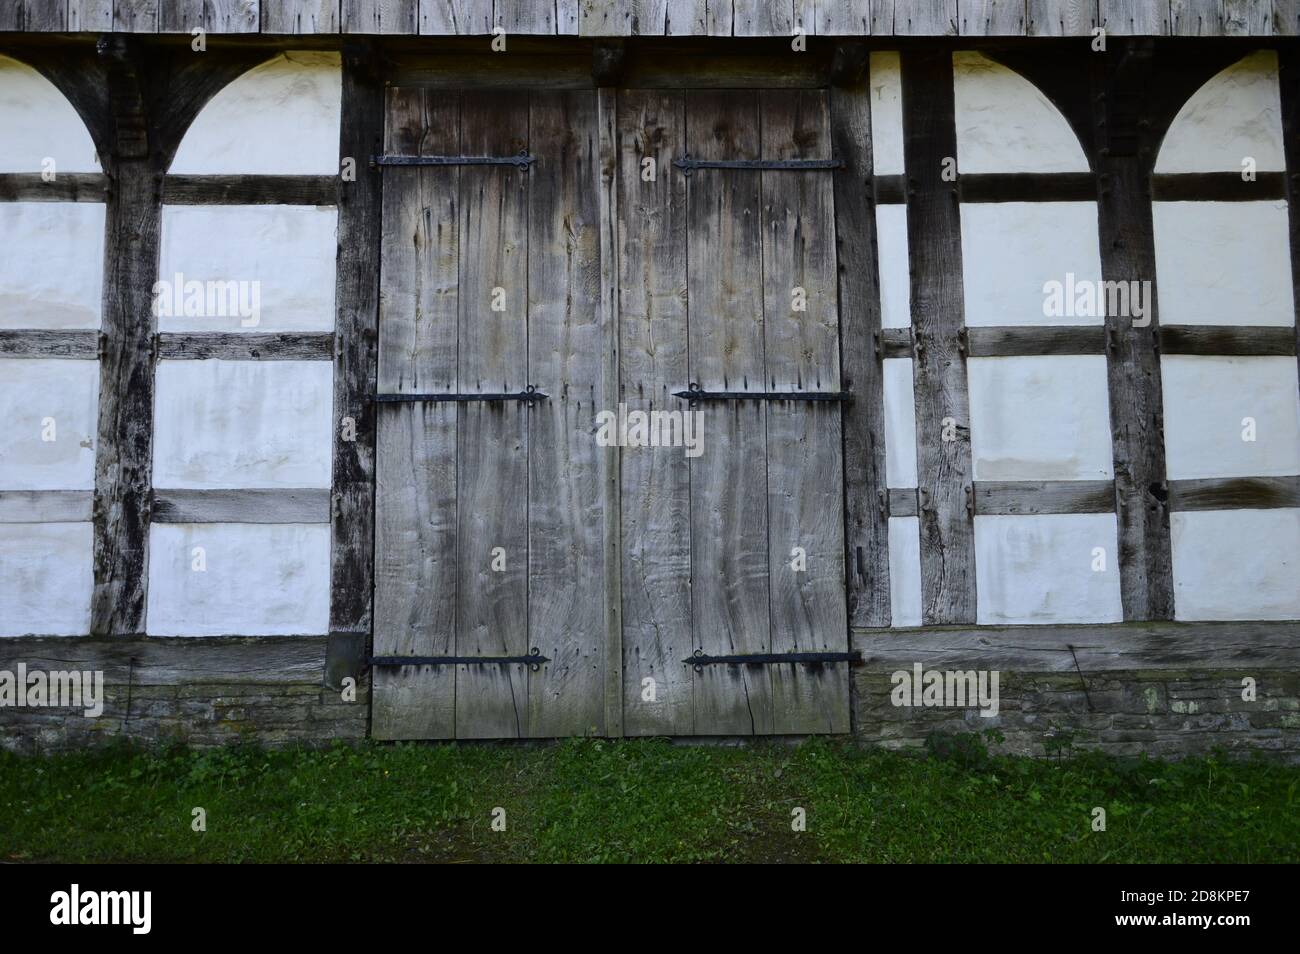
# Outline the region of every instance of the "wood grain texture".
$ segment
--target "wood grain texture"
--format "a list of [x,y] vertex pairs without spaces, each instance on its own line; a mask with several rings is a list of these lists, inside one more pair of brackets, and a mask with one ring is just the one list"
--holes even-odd
[[164,203],[169,204],[213,204],[256,205],[264,204],[328,206],[336,204],[340,177],[332,175],[167,175],[163,183]]
[[959,335],[964,321],[959,199],[956,183],[942,181],[943,161],[956,155],[952,59],[947,52],[906,52],[902,56],[904,111],[904,150],[908,181],[908,245],[911,274],[918,479],[922,505],[920,515],[923,619],[928,623],[973,622],[976,608],[973,518],[967,507],[967,492],[972,476],[967,376]]
[[[894,0],[893,25],[893,34],[897,36],[935,36],[956,35],[958,31],[958,21],[957,0]],[[873,0],[873,5],[884,1]]]
[[161,523],[255,523],[278,524],[322,524],[330,521],[330,493],[328,489],[249,489],[219,490],[155,489],[153,493],[152,520]]
[[868,35],[872,33],[872,0],[818,0],[816,4],[815,34],[823,36],[848,35]]
[[1113,481],[1106,480],[1080,481],[977,481],[974,485],[975,513],[980,515],[1001,514],[1017,515],[1087,513],[1109,513],[1115,511],[1115,490]]
[[113,0],[67,0],[67,28],[69,32],[99,32],[111,30],[113,26]]
[[297,35],[328,34],[340,32],[341,19],[340,0],[260,0],[261,22],[261,32],[265,34],[286,34]]
[[1294,330],[1296,355],[1300,356],[1300,53],[1290,47],[1279,50],[1279,88],[1283,130],[1283,138],[1286,167],[1286,193],[1288,209],[1288,227],[1292,281],[1296,321]]
[[[630,411],[684,410],[671,393],[688,380],[687,271],[687,179],[673,171],[672,160],[686,151],[685,95],[679,91],[625,90],[618,94],[618,226],[620,398]],[[621,455],[622,607],[624,654],[624,732],[629,735],[691,735],[694,730],[692,670],[682,662],[696,648],[692,641],[690,462],[681,448],[627,447]],[[642,682],[655,679],[655,699],[642,699]],[[646,158],[654,161],[653,178],[642,176]]]
[[1272,35],[1272,4],[1267,0],[1222,0],[1223,11],[1222,30],[1224,36],[1240,36],[1255,37]]
[[118,32],[129,33],[133,32],[152,33],[159,29],[159,7],[161,0],[113,0],[113,31]]
[[309,332],[299,333],[277,332],[195,332],[191,333],[162,333],[157,336],[156,356],[160,359],[203,360],[211,359],[232,360],[332,360],[335,355],[335,335],[330,332]]
[[1167,0],[1099,0],[1099,22],[1110,35],[1152,36],[1168,34],[1170,9]]
[[0,202],[10,201],[105,202],[108,188],[108,178],[99,173],[62,173],[52,182],[44,181],[39,173],[0,173]]
[[1026,0],[1026,29],[1029,36],[1086,36],[1099,23],[1098,0]]
[[1300,476],[1277,477],[1213,478],[1174,480],[1170,482],[1170,509],[1174,511],[1289,508],[1300,507]]
[[1169,22],[1171,35],[1186,36],[1215,36],[1222,35],[1224,26],[1224,0],[1169,0],[1170,14]]
[[419,13],[417,0],[341,0],[341,29],[342,33],[381,35],[386,34],[409,35],[418,33]]
[[1159,349],[1164,354],[1197,355],[1296,355],[1297,344],[1294,328],[1285,326],[1180,326],[1164,325],[1159,328]]
[[[770,652],[768,517],[765,473],[767,402],[736,401],[715,404],[704,410],[705,453],[691,461],[692,626],[698,646],[707,656]],[[761,206],[761,178],[748,171],[705,169],[694,172],[688,184],[689,359],[691,380],[711,390],[760,390],[764,379]],[[763,666],[710,666],[695,674],[695,729],[698,734],[771,734],[774,726],[770,669]],[[757,93],[699,91],[687,96],[687,151],[698,158],[759,159],[761,117]]]
[[1034,327],[1012,326],[982,326],[965,328],[968,356],[975,357],[1060,355],[1099,355],[1105,353],[1105,328],[1098,326],[1048,326]]
[[7,358],[65,358],[98,359],[100,332],[93,330],[0,330],[0,356]]
[[1026,0],[958,0],[958,22],[960,34],[964,36],[1023,36],[1026,30],[1027,8]]
[[1284,174],[1279,172],[1260,172],[1254,181],[1244,181],[1239,173],[1202,173],[1162,174],[1153,176],[1153,196],[1156,201],[1260,201],[1283,198],[1285,189]]
[[[847,650],[843,506],[843,451],[840,407],[835,403],[777,402],[766,408],[766,447],[770,652],[843,652]],[[832,175],[815,172],[793,173],[761,172],[763,331],[765,387],[778,391],[840,391],[839,326]],[[848,664],[778,664],[771,667],[774,733],[783,734],[848,731]],[[831,157],[829,97],[826,91],[765,91],[760,94],[762,158],[769,159],[821,159]],[[802,288],[803,310],[796,310],[795,292]]]
[[843,408],[843,453],[845,501],[847,606],[850,624],[856,626],[888,626],[890,618],[888,515],[879,505],[879,494],[886,486],[885,441],[876,417],[883,404],[883,355],[874,345],[881,330],[880,300],[875,211],[871,201],[872,161],[869,81],[850,89],[837,88],[831,91],[831,129],[833,153],[845,162],[845,168],[833,176],[842,376],[844,388],[854,393],[854,400]]
[[1273,12],[1272,23],[1274,35],[1281,36],[1293,36],[1300,35],[1300,0],[1273,0]]
[[493,24],[493,5],[491,0],[418,0],[418,29],[421,34],[436,35],[485,35],[491,32]]
[[93,518],[94,495],[92,491],[68,491],[64,490],[36,491],[5,490],[0,492],[0,524],[62,522],[90,522]]

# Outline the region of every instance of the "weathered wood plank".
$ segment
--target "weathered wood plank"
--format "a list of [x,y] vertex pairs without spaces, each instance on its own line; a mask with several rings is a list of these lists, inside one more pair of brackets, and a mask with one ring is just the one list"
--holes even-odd
[[818,0],[816,7],[815,34],[822,36],[847,35],[869,35],[872,31],[872,0]]
[[843,408],[847,595],[849,620],[853,626],[888,626],[890,619],[888,516],[879,505],[879,494],[886,486],[885,441],[874,417],[883,406],[883,357],[873,345],[881,330],[879,270],[876,248],[876,217],[871,200],[872,162],[869,82],[850,88],[836,88],[831,91],[831,129],[833,153],[844,161],[846,167],[834,175],[834,199],[838,268],[841,363],[844,387],[856,398]]
[[1300,53],[1287,45],[1279,51],[1279,87],[1285,160],[1287,169],[1286,188],[1292,281],[1296,320],[1294,331],[1296,336],[1296,353],[1300,357]]
[[63,491],[55,490],[39,491],[5,490],[0,492],[0,523],[90,522],[93,518],[94,495],[92,491]]
[[894,0],[893,33],[897,36],[935,36],[956,35],[958,31],[957,0]]
[[553,3],[536,2],[538,0],[495,0],[493,7],[493,24],[504,29],[511,35],[556,35],[555,8]]
[[[458,623],[456,652],[460,655],[523,655],[528,653],[528,408],[513,402],[502,405],[471,403],[460,407],[458,443]],[[512,167],[480,167],[461,169],[459,384],[465,390],[511,391],[527,385],[528,248],[528,174]],[[458,738],[528,736],[528,672],[520,665],[457,666],[456,722]],[[516,93],[476,91],[464,94],[461,116],[462,148],[472,155],[512,155],[528,144],[528,99]]]
[[877,335],[876,349],[878,358],[912,358],[914,353],[911,328],[881,328]]
[[52,181],[45,181],[39,173],[0,173],[0,202],[11,201],[104,202],[108,188],[108,177],[98,173],[61,173]]
[[0,330],[0,356],[8,358],[68,358],[95,359],[99,357],[99,346],[100,332],[93,330]]
[[1266,0],[1223,0],[1223,36],[1271,36],[1273,32],[1272,23],[1272,4]]
[[1169,0],[1099,0],[1100,23],[1109,34],[1117,35],[1151,36],[1168,35],[1169,31]]
[[106,685],[146,685],[151,686],[209,684],[311,684],[319,681],[325,656],[326,637],[302,635],[278,637],[155,637],[141,638],[19,637],[0,640],[0,667],[13,672],[19,663],[25,664],[29,672],[75,668],[103,672]]
[[790,0],[732,0],[732,35],[738,37],[777,36],[790,36],[793,29],[794,3]]
[[[605,511],[607,452],[595,442],[596,412],[604,406],[605,345],[602,325],[600,167],[596,92],[533,92],[529,97],[528,130],[531,144],[542,157],[529,176],[527,218],[527,372],[551,397],[528,413],[527,535],[527,640],[551,661],[528,673],[528,735],[540,737],[572,736],[605,731],[607,675],[620,671],[619,659],[607,660]],[[620,706],[622,690],[616,678],[611,688]]]
[[114,0],[113,11],[113,32],[136,32],[151,33],[158,31],[159,21],[159,8],[160,0]]
[[328,34],[340,32],[340,0],[260,0],[261,18],[261,33],[266,34]]
[[7,6],[12,5],[7,18],[4,13],[0,13],[0,30],[18,30],[26,32],[62,32],[68,29],[68,0],[8,0]]
[[[1165,454],[1160,363],[1155,344],[1159,327],[1158,300],[1149,304],[1149,327],[1134,328],[1132,316],[1108,316],[1107,376],[1116,486],[1122,602],[1126,620],[1172,619],[1173,612],[1172,554],[1165,491]],[[1092,66],[1093,117],[1097,142],[1105,145],[1095,162],[1099,174],[1098,203],[1102,274],[1106,281],[1150,281],[1155,285],[1155,246],[1149,178],[1155,153],[1151,125],[1139,125],[1129,113],[1130,104],[1145,102],[1144,91],[1157,82],[1150,59],[1138,51],[1131,57],[1110,55]]]
[[340,177],[331,175],[167,175],[163,183],[163,195],[165,204],[223,204],[246,205],[270,204],[293,205],[335,205]]
[[920,515],[923,617],[926,623],[972,622],[976,616],[973,518],[966,504],[972,473],[967,376],[959,336],[963,321],[963,289],[959,197],[955,184],[942,179],[944,157],[956,156],[952,59],[948,52],[903,52],[904,150],[908,180],[908,241],[915,348],[913,361],[917,433],[918,483],[922,504]]
[[1114,482],[1107,480],[1085,481],[978,481],[974,484],[975,514],[1042,514],[1109,513],[1115,510]]
[[332,360],[335,355],[335,335],[330,332],[289,333],[285,332],[196,332],[192,333],[162,333],[158,335],[157,357],[161,359],[204,360],[211,359],[234,360]]
[[1284,172],[1260,172],[1254,181],[1244,181],[1239,173],[1215,173],[1162,174],[1153,176],[1153,198],[1157,201],[1259,201],[1282,198],[1285,193]]
[[1170,509],[1176,511],[1246,509],[1263,509],[1300,507],[1300,476],[1277,477],[1217,478],[1189,479],[1170,481],[1169,495]]
[[705,34],[711,36],[731,36],[733,29],[733,5],[732,0],[707,0]]
[[493,25],[493,0],[418,0],[418,26],[420,34],[433,35],[490,35]]
[[871,34],[878,36],[889,36],[894,34],[894,0],[871,0]]
[[1223,34],[1223,0],[1170,0],[1170,34],[1181,36],[1218,36]]
[[343,33],[408,35],[418,33],[418,0],[341,0],[341,29]]
[[307,488],[303,489],[235,489],[227,490],[155,489],[153,493],[153,521],[160,523],[226,523],[313,524],[328,523],[330,519],[330,491],[326,489]]
[[1274,35],[1281,36],[1293,36],[1300,35],[1300,0],[1273,0],[1273,15],[1272,22]]
[[[775,402],[766,412],[768,564],[771,652],[843,652],[847,650],[844,556],[843,447],[839,405],[831,403]],[[771,390],[840,391],[839,331],[832,176],[822,173],[762,172],[761,181],[764,385]],[[779,734],[848,731],[849,666],[842,664],[785,664],[771,666],[772,731]],[[762,157],[766,159],[821,159],[831,157],[829,98],[825,91],[764,91],[760,96]]]
[[1026,26],[1028,35],[1047,36],[1085,36],[1099,23],[1098,0],[1026,0]]
[[[722,402],[704,409],[705,450],[691,462],[691,525],[694,635],[699,648],[708,656],[768,652],[770,643],[766,455],[766,402]],[[705,169],[694,172],[688,185],[689,362],[692,381],[713,390],[760,390],[764,378],[760,177],[745,171]],[[697,734],[771,734],[773,714],[770,672],[767,667],[707,666],[695,676],[695,727]],[[759,159],[761,121],[757,94],[749,91],[699,92],[687,94],[687,150],[699,158]]]
[[1160,352],[1164,354],[1199,355],[1296,355],[1297,345],[1294,328],[1286,326],[1183,326],[1163,325],[1158,330]]
[[960,34],[964,36],[1023,36],[1026,31],[1027,7],[1026,0],[958,0],[958,22]]
[[113,30],[113,0],[68,0],[67,6],[68,32],[98,32]]
[[1269,668],[1294,668],[1300,665],[1300,623],[1280,621],[1245,621],[1221,623],[1141,623],[1050,626],[1037,625],[967,628],[955,627],[854,632],[854,641],[863,653],[862,666],[869,671],[911,670],[914,663],[920,662],[927,669],[986,669],[1012,672],[1090,673],[1161,670],[1241,670],[1252,672]]
[[886,495],[887,503],[886,517],[892,516],[897,517],[918,516],[920,511],[917,492],[915,488],[889,488]]
[[1011,202],[1028,201],[1059,202],[1094,201],[1096,193],[1095,177],[1089,173],[987,173],[962,175],[962,199],[963,203],[980,202]]
[[[670,163],[686,150],[684,93],[628,89],[620,94],[618,109],[619,188],[617,197],[618,221],[620,401],[631,411],[684,411],[672,394],[688,378],[686,178],[675,173]],[[627,447],[621,457],[622,599],[624,630],[624,729],[627,735],[693,735],[693,671],[682,663],[696,648],[692,642],[690,463],[682,448]],[[643,680],[654,679],[654,700],[643,698]],[[654,160],[653,175],[643,174],[646,159]]]
[[976,357],[1057,355],[1100,355],[1105,353],[1105,328],[1100,326],[1049,326],[1031,327],[1009,326],[966,327],[969,356]]

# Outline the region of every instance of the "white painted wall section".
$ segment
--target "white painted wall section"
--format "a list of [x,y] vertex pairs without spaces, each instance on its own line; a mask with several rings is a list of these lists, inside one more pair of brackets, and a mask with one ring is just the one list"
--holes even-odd
[[1054,105],[1027,79],[981,54],[967,51],[953,54],[958,171],[962,173],[1063,172],[1086,172],[1089,168],[1086,157],[1071,127]]
[[105,220],[105,207],[98,203],[33,202],[0,202],[0,240],[4,247],[0,259],[0,329],[94,329],[101,326]]
[[[163,209],[159,282],[154,291],[160,331],[280,332],[333,330],[335,315],[335,273],[337,246],[337,209],[333,207],[277,206],[170,206]],[[192,308],[185,290],[191,282],[234,283],[235,296],[221,293],[214,298],[215,308],[206,303],[206,286],[202,307]]]
[[905,204],[882,204],[876,206],[878,263],[882,320],[882,328],[911,328],[909,255],[907,240],[907,212]]
[[[1170,479],[1300,475],[1300,393],[1297,386],[1297,363],[1294,357],[1272,356],[1226,357],[1173,355],[1162,358],[1162,383],[1166,447],[1166,470]],[[1248,417],[1254,421],[1254,441],[1250,436]]]
[[42,165],[46,159],[52,159],[54,173],[91,173],[102,171],[92,139],[74,108],[57,88],[32,67],[8,57],[0,57],[0,173],[38,173],[49,167]]
[[920,626],[922,622],[922,598],[919,529],[919,519],[915,517],[890,517],[888,531],[890,578],[891,622],[892,627]]
[[1278,61],[1274,51],[1260,51],[1245,57],[1207,81],[1182,107],[1167,132],[1160,149],[1155,169],[1157,173],[1183,173],[1225,171],[1242,172],[1244,157],[1254,157],[1257,171],[1280,171],[1285,168],[1278,80]]
[[24,358],[0,360],[0,490],[93,490],[98,419],[99,366],[96,361],[61,359]]
[[1097,355],[970,358],[967,363],[971,413],[971,432],[975,480],[1088,480],[1112,478],[1113,466],[1105,357]]
[[[182,141],[169,171],[181,174],[339,174],[339,142],[341,95],[341,57],[335,52],[291,52],[280,55],[240,76],[215,95],[194,120]],[[355,157],[360,170],[369,157]]]
[[[1094,202],[1011,202],[1003,203],[967,203],[961,207],[961,219],[965,321],[968,326],[1099,325],[1105,321],[1100,309],[1078,308],[1078,295],[1066,303],[1065,289],[1101,282],[1097,208]],[[1065,314],[1048,314],[1046,283],[1058,282],[1062,290],[1051,309]]]
[[916,420],[912,358],[900,359],[887,359],[883,360],[884,420],[886,451],[886,481],[888,487],[912,488],[917,486]]
[[93,577],[93,525],[88,523],[0,524],[0,637],[31,635],[83,635],[89,632]]
[[895,175],[904,173],[902,81],[900,55],[896,52],[874,52],[870,54],[869,67],[873,162],[875,175]]
[[1171,516],[1172,553],[1176,620],[1300,619],[1300,509],[1174,512]]
[[154,486],[164,488],[328,488],[331,482],[332,363],[327,361],[176,361],[160,361],[157,370],[154,454]]
[[1284,200],[1253,202],[1156,202],[1153,207],[1160,319],[1161,324],[1294,325],[1295,315],[1290,259],[1287,204]]
[[1062,514],[1029,516],[991,515],[974,517],[977,589],[977,621],[981,624],[1030,624],[1112,622],[1123,620],[1119,576],[1116,566],[1116,520],[1114,514]]
[[[154,524],[150,530],[147,633],[162,636],[264,635],[321,635],[328,630],[329,562],[330,529],[327,525],[253,524]],[[205,569],[194,569],[200,558]]]

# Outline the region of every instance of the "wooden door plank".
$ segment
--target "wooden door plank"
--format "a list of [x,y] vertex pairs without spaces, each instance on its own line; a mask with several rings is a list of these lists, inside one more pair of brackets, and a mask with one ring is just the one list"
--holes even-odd
[[[377,519],[374,655],[452,655],[456,626],[456,408],[454,404],[379,404],[376,504]],[[387,168],[384,173],[382,268],[383,292],[380,303],[378,389],[382,394],[456,391],[459,250],[457,204],[457,168]],[[416,666],[375,670],[371,734],[380,739],[452,738],[455,734],[455,668]],[[389,89],[385,153],[403,155],[442,154],[459,152],[459,97],[410,88]]]
[[[703,454],[691,461],[693,627],[696,643],[708,655],[769,652],[767,487],[764,469],[766,408],[761,400],[708,404],[703,411]],[[692,381],[714,390],[761,390],[763,381],[762,264],[760,222],[760,177],[748,171],[702,169],[692,174],[688,188],[689,361]],[[772,729],[771,676],[766,666],[711,665],[702,667],[695,680],[696,734],[769,734]],[[696,158],[759,159],[760,113],[756,91],[701,91],[687,94],[687,149]]]
[[[685,99],[681,91],[629,90],[621,93],[618,105],[620,400],[630,411],[687,411],[671,393],[688,381],[686,179],[670,165],[685,149]],[[689,735],[693,733],[693,674],[683,661],[693,653],[691,599],[690,462],[683,448],[631,447],[621,454],[622,596],[624,631],[624,730],[627,735]],[[653,699],[645,698],[644,679],[653,679]],[[645,159],[654,161],[652,178],[646,178]]]
[[528,641],[550,660],[528,676],[529,735],[545,737],[585,735],[604,730],[604,602],[603,449],[597,445],[595,415],[601,404],[602,347],[600,317],[600,221],[598,203],[596,92],[586,91],[533,92],[530,97],[529,135],[538,159],[529,183],[528,288],[528,364],[530,379],[551,396],[528,413]]
[[[528,654],[528,408],[518,402],[461,404],[458,433],[458,515],[457,654],[483,656]],[[463,391],[517,392],[527,385],[528,172],[507,165],[462,168],[460,186],[459,380]],[[458,665],[456,696],[457,736],[463,738],[518,737],[528,735],[528,670],[520,664]],[[528,144],[528,99],[517,91],[475,91],[462,94],[461,145],[467,155],[512,155]]]
[[[769,604],[772,652],[844,652],[847,648],[843,555],[843,500],[840,407],[834,403],[773,402],[766,411]],[[840,391],[839,343],[832,176],[822,172],[761,172],[762,270],[766,387],[774,391]],[[827,664],[783,664],[771,666],[774,732],[784,734],[848,731],[848,664]],[[831,156],[829,98],[824,90],[773,90],[760,93],[762,157],[766,159],[819,159]]]
[[261,32],[267,34],[301,34],[338,33],[340,26],[340,0],[261,0]]

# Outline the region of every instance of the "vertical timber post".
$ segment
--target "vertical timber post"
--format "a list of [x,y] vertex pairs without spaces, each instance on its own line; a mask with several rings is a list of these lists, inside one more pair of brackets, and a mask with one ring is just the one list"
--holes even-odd
[[969,404],[964,344],[964,303],[954,90],[952,52],[945,50],[909,50],[902,53],[904,153],[907,182],[908,243],[914,351],[913,357],[917,436],[918,507],[920,529],[923,621],[926,625],[976,622],[976,587]]
[[1296,353],[1300,362],[1300,52],[1293,45],[1279,49],[1279,79],[1286,172],[1286,195],[1288,207],[1291,264],[1296,324]]

